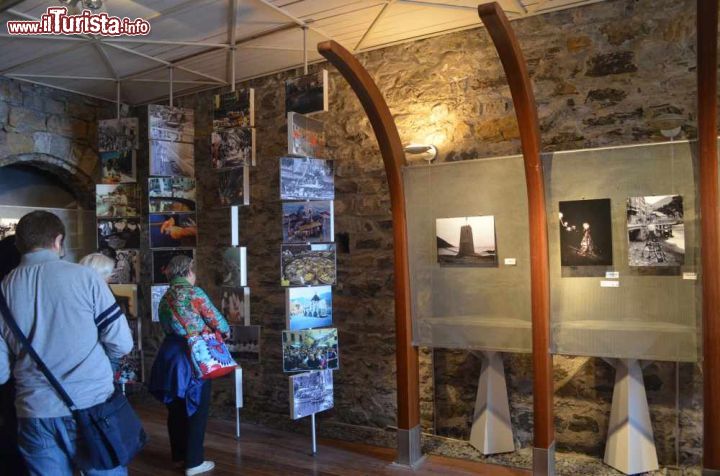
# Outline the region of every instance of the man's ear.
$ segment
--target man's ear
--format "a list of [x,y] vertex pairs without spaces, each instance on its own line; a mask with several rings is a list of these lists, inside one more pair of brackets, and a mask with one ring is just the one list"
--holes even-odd
[[61,233],[54,239],[53,249],[59,252],[62,250],[64,237]]

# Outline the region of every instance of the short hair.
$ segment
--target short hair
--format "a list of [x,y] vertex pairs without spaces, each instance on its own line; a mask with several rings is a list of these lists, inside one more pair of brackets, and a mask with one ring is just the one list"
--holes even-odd
[[108,281],[113,272],[115,267],[115,263],[113,259],[101,253],[92,253],[82,258],[79,262],[79,264],[90,268],[97,272],[103,280]]
[[194,273],[194,260],[188,256],[184,255],[177,255],[172,258],[168,264],[165,271],[167,278],[171,281],[177,278],[184,278],[188,276],[192,270]]
[[16,246],[21,253],[25,254],[37,249],[49,249],[53,247],[55,239],[58,235],[62,235],[63,239],[66,235],[65,227],[62,221],[54,214],[46,211],[38,210],[25,215],[20,220],[16,229]]

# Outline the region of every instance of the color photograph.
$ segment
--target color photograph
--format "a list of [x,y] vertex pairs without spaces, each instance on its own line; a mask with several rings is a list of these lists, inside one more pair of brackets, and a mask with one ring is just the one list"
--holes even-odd
[[561,259],[561,266],[609,266],[613,265],[611,213],[611,204],[610,199],[595,199],[593,200],[584,200],[559,202],[559,216]]
[[494,216],[474,216],[470,217],[444,218],[436,219],[437,262],[442,265],[457,266],[467,266],[490,267],[497,266],[497,256],[495,230]]
[[109,284],[138,284],[140,281],[140,251],[137,249],[127,249],[119,250],[105,249],[100,251],[107,256],[115,260],[115,267],[109,279]]
[[163,284],[168,283],[168,279],[166,275],[166,270],[169,263],[173,257],[180,255],[187,256],[194,259],[194,249],[186,249],[182,250],[156,250],[152,251],[153,269],[153,284]]
[[230,336],[224,341],[234,359],[251,362],[260,362],[260,342],[261,326],[240,326],[230,325]]
[[334,244],[311,244],[307,245],[282,245],[281,252],[281,286],[306,286],[329,285],[335,284],[336,278],[336,249]]
[[333,370],[320,370],[290,376],[290,387],[289,391],[290,399],[291,418],[295,420],[315,414],[333,408],[334,404],[333,387]]
[[249,173],[248,169],[244,167],[240,167],[216,172],[217,185],[216,190],[218,206],[223,207],[249,205]]
[[[135,320],[138,316],[138,292],[136,284],[111,284],[110,287],[112,293],[126,317],[130,320]],[[136,339],[135,342],[139,342]]]
[[254,89],[251,88],[215,95],[213,103],[214,107],[213,112],[213,130],[241,127],[254,127]]
[[122,385],[142,383],[143,379],[143,360],[142,351],[138,350],[133,350],[127,355],[121,358],[118,369],[115,372],[115,382]]
[[137,217],[130,218],[108,219],[98,219],[97,224],[98,236],[97,243],[98,249],[104,249],[109,248],[114,250],[130,248],[136,249],[140,248],[141,238],[141,218]]
[[150,175],[159,176],[174,176],[193,177],[195,173],[194,152],[194,144],[190,143],[151,140],[150,143]]
[[163,213],[190,212],[196,210],[196,183],[194,179],[183,177],[151,177],[148,183],[149,203],[150,213]]
[[167,285],[151,285],[151,318],[152,322],[160,322],[159,315],[159,305],[162,298],[170,287]]
[[247,272],[246,253],[247,249],[244,247],[229,247],[224,249],[222,264],[220,272],[221,274],[220,285],[224,287],[239,288],[247,286]]
[[197,219],[195,213],[176,213],[172,214],[151,214],[149,222],[150,228],[150,248],[188,248],[197,246]]
[[334,165],[332,161],[320,159],[287,157],[282,157],[280,167],[280,199],[285,200],[333,200],[335,195],[334,182]]
[[116,119],[102,120],[98,121],[98,152],[134,150],[139,148],[139,123],[138,118],[124,118]]
[[678,195],[664,195],[660,196],[630,197],[627,201],[627,223],[629,246],[628,254],[629,266],[636,267],[678,267],[685,264],[685,239],[683,197]]
[[282,204],[283,214],[283,243],[334,242],[334,205],[332,201],[315,201],[313,202],[286,202]]
[[250,289],[246,287],[244,288],[235,288],[223,287],[220,308],[221,313],[229,322],[249,324],[250,310]]
[[299,330],[332,326],[333,319],[332,298],[332,286],[317,286],[315,287],[299,287],[286,289],[286,303],[287,317],[286,328],[290,330]]
[[158,105],[148,105],[149,127],[149,139],[152,140],[191,143],[194,141],[194,111],[191,109]]
[[297,112],[301,114],[311,114],[328,111],[328,73],[326,69],[319,72],[287,80],[285,83],[285,99],[286,113],[293,112]]
[[314,370],[335,370],[339,368],[338,332],[336,328],[329,328],[325,329],[316,329],[293,331],[286,330],[282,332],[283,354],[283,372],[300,372]]
[[255,129],[247,128],[232,128],[218,131],[213,131],[211,135],[211,161],[212,167],[217,169],[228,168],[243,166],[254,166],[256,161],[255,158]]
[[140,197],[138,188],[136,184],[120,184],[116,185],[96,185],[96,214],[98,218],[129,217],[135,217],[140,215],[139,205],[140,203]]
[[288,112],[288,154],[298,156],[320,158],[325,158],[325,143],[324,122],[317,120],[295,112]]
[[100,160],[101,174],[100,182],[104,184],[131,183],[136,182],[136,150],[125,150],[123,151],[108,151],[99,153]]

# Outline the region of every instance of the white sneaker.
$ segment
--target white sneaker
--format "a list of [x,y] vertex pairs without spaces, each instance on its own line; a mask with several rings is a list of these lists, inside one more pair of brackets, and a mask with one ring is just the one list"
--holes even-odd
[[186,476],[192,476],[208,472],[214,469],[215,463],[211,461],[204,461],[201,465],[188,469],[184,472]]

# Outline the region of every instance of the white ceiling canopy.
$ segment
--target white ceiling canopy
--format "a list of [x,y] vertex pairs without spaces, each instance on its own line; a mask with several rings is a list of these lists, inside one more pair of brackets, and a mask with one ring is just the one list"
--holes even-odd
[[[37,20],[49,7],[63,5],[59,0],[0,0],[0,19],[4,28],[0,35],[0,75],[57,88],[115,102],[118,83],[122,102],[135,105],[163,100],[169,96],[171,75],[173,95],[228,85],[233,77],[233,56],[236,82],[298,67],[322,59],[315,48],[318,42],[332,39],[355,53],[446,33],[481,26],[477,11],[478,0],[103,0],[102,10],[113,16],[146,19],[152,26],[148,36],[116,37],[83,35],[63,36],[10,36],[5,26],[8,20]],[[602,1],[598,0],[498,0],[509,18],[515,19]]]

